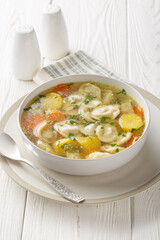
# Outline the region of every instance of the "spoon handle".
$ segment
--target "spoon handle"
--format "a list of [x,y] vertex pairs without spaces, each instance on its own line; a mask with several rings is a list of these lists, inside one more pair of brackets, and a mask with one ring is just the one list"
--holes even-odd
[[36,166],[34,166],[35,170],[40,174],[45,181],[49,184],[61,195],[65,198],[75,203],[79,203],[85,200],[83,199],[85,198],[83,198],[77,194],[75,193],[71,190],[58,181],[56,180],[45,172],[45,171]]

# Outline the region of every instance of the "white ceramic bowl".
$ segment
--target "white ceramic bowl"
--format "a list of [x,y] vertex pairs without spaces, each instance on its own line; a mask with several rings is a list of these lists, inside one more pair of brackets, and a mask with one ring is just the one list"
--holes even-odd
[[[134,88],[127,84],[121,81],[113,79],[104,76],[84,74],[82,75],[73,75],[61,77],[50,81],[43,84],[35,89],[25,98],[20,106],[18,116],[18,121],[19,129],[23,138],[24,142],[27,147],[38,159],[41,164],[47,167],[55,170],[60,172],[75,175],[89,175],[98,174],[116,169],[122,166],[128,162],[136,156],[141,149],[145,142],[147,135],[149,126],[150,118],[150,114],[148,106],[144,99]],[[20,121],[23,110],[30,100],[43,91],[59,84],[73,82],[86,82],[88,81],[99,82],[115,86],[120,89],[125,89],[127,93],[131,96],[142,106],[144,110],[145,120],[145,128],[143,133],[139,140],[134,144],[128,148],[120,152],[107,157],[100,158],[96,159],[83,159],[85,160],[77,159],[71,159],[51,154],[44,151],[32,143],[24,134],[21,128]]]

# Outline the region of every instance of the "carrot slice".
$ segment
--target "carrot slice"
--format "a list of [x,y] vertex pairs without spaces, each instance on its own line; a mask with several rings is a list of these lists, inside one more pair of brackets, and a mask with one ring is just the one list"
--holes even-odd
[[49,123],[53,125],[57,122],[59,122],[65,120],[65,116],[60,112],[58,111],[56,111],[52,113],[47,117],[47,121],[51,122]]
[[127,148],[128,147],[134,144],[139,138],[139,136],[132,136],[129,140],[128,142],[124,143],[123,147]]
[[54,92],[57,93],[63,97],[65,97],[69,96],[72,92],[71,88],[66,84],[61,84],[59,85],[54,88]]
[[139,105],[136,105],[134,108],[134,112],[139,116],[140,116],[143,121],[144,118],[144,112],[143,108]]
[[58,132],[57,133],[58,139],[61,139],[66,138]]
[[37,126],[39,124],[45,120],[43,116],[38,114],[34,114],[36,115],[31,115],[25,118],[24,117],[23,124],[25,127],[26,128],[29,130],[31,130]]

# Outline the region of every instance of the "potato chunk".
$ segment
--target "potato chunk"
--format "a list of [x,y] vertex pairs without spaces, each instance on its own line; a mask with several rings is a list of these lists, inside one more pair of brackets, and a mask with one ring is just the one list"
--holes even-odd
[[53,111],[51,110],[56,110],[61,108],[63,103],[63,99],[62,98],[59,94],[55,93],[48,93],[50,94],[46,94],[46,96],[42,98],[41,99],[41,104],[44,109],[45,110],[51,112]]
[[98,138],[99,137],[94,136],[90,136],[88,137],[77,137],[76,139],[79,143],[81,146],[84,153],[84,154],[88,154],[94,151],[96,151],[100,150],[101,144]]
[[136,114],[124,114],[124,116],[123,114],[119,120],[119,123],[121,127],[124,131],[131,131],[133,129],[137,130],[138,129],[143,126],[143,122],[141,118],[142,117],[140,117]]
[[52,146],[55,153],[56,154],[62,156],[66,156],[66,153],[67,151],[72,152],[79,153],[80,151],[81,146],[80,145],[77,141],[69,139],[70,138],[66,138],[64,139],[59,140],[55,142],[54,142]]

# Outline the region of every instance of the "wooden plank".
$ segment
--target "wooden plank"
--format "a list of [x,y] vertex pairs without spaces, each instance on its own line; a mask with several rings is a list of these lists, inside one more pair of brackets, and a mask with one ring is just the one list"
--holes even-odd
[[92,240],[101,239],[108,240],[112,239],[119,240],[119,239],[128,240],[130,239],[130,216],[128,203],[129,203],[128,199],[119,201],[114,203],[94,205],[80,205],[56,203],[56,202],[38,196],[32,193],[28,198],[23,232],[22,239],[24,240],[31,239],[29,240],[39,239],[39,240],[43,239],[47,240],[54,239],[58,240],[59,239],[63,240],[71,239]]
[[21,231],[23,223],[24,211],[25,207],[26,195],[26,190],[16,184],[0,169],[0,239],[10,239],[17,240],[21,238]]
[[135,240],[159,240],[160,238],[160,203],[160,183],[158,183],[154,185],[154,186],[142,193],[137,195],[136,197],[132,198],[131,202],[132,222],[132,239]]
[[134,1],[128,1],[128,36],[129,44],[128,42],[129,56],[128,55],[129,63],[129,79],[133,82],[151,92],[156,94],[160,97],[160,33],[159,28],[160,30],[160,20],[159,22],[160,14],[160,2],[157,0],[152,0],[146,1],[136,0]]
[[[12,45],[14,30],[15,26],[19,23],[27,23],[25,22],[27,11],[26,12],[27,4],[27,0],[25,5],[23,1],[19,1],[13,0],[12,2],[5,0],[5,1],[1,0],[0,17],[0,30],[1,28],[0,37],[0,51],[1,55],[0,66],[0,79],[1,93],[0,110],[1,108],[0,118],[2,115],[13,102],[34,88],[36,84],[32,82],[28,82],[20,81],[16,79],[12,76],[10,60],[11,58]],[[0,211],[0,239],[14,239],[16,240],[21,239],[21,235],[22,231],[26,200],[26,190],[14,183],[4,172],[0,167],[0,202],[1,206]],[[39,6],[41,1],[36,1],[38,2],[33,2]],[[36,17],[36,6],[34,7],[35,13],[35,19]]]

